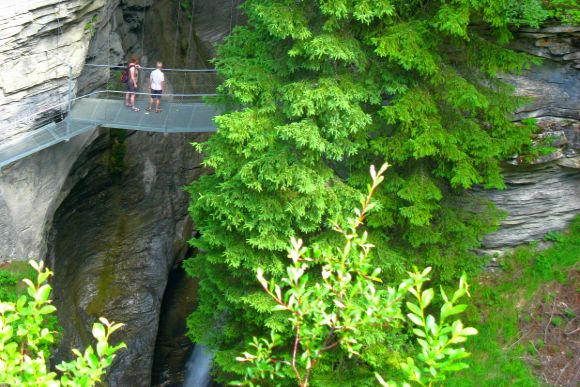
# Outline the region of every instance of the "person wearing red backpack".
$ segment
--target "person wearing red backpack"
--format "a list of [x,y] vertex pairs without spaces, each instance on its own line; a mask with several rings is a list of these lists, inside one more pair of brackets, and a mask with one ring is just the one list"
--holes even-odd
[[135,106],[135,94],[137,90],[138,86],[138,71],[141,67],[138,63],[137,57],[133,56],[128,67],[127,91],[125,98],[125,104],[127,107],[131,107],[135,113],[141,110]]

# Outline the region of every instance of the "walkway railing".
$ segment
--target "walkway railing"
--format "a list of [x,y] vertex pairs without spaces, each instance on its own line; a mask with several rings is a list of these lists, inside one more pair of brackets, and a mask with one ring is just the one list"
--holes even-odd
[[[65,119],[76,101],[89,97],[123,99],[127,91],[127,84],[121,82],[121,73],[127,66],[114,66],[94,64],[85,64],[85,68],[96,68],[108,72],[107,79],[103,87],[98,90],[80,96],[74,97],[71,89],[66,99],[59,103],[37,112],[25,116],[0,127],[0,133],[15,132],[9,129],[21,127],[29,129],[25,132],[18,132],[10,138],[3,138],[3,142],[24,136],[28,132],[53,122],[57,123]],[[220,82],[215,69],[163,69],[166,79],[166,89],[163,95],[163,101],[170,102],[192,102],[201,101],[203,97],[216,96],[216,89]],[[142,105],[148,102],[150,94],[148,82],[149,74],[155,69],[144,67],[139,70],[139,81],[138,90],[135,94],[137,103]],[[72,72],[68,77],[71,82]]]
[[[69,86],[69,95],[62,102],[8,124],[5,131],[0,127],[0,133],[13,132],[9,130],[19,126],[30,128],[27,132],[17,134],[0,144],[0,168],[10,163],[62,141],[67,141],[72,137],[87,131],[98,125],[128,129],[170,132],[214,131],[212,120],[216,113],[215,109],[202,103],[204,97],[215,96],[219,81],[216,71],[212,69],[163,69],[166,80],[162,103],[167,111],[158,115],[145,116],[131,115],[132,111],[125,108],[123,100],[127,92],[127,85],[121,82],[121,71],[127,67],[87,64],[88,68],[98,68],[108,72],[106,83],[102,89],[74,98]],[[144,114],[150,98],[148,79],[152,68],[140,68],[139,73],[139,87],[135,94],[136,104]]]
[[[164,93],[173,95],[175,97],[182,95],[188,97],[216,95],[216,88],[221,83],[215,69],[175,69],[169,68],[162,70],[165,76],[165,88]],[[123,70],[127,69],[127,66],[113,66],[93,64],[86,64],[85,69],[93,68],[97,71],[102,70],[107,78],[106,85],[101,89],[112,91],[118,91],[125,92],[127,89],[127,84],[121,82],[121,74]],[[156,68],[140,67],[138,70],[138,93],[149,93],[149,77],[151,73]]]

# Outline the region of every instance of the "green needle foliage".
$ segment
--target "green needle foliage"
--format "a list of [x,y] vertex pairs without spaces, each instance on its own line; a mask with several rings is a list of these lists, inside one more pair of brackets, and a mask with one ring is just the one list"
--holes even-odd
[[370,241],[376,246],[377,264],[389,280],[402,279],[408,266],[433,267],[434,281],[454,282],[462,271],[472,269],[478,262],[468,253],[498,222],[501,214],[488,203],[469,197],[464,191],[475,184],[503,188],[499,162],[528,142],[534,125],[512,122],[512,114],[523,101],[512,96],[512,88],[497,77],[502,73],[521,72],[533,63],[529,56],[507,49],[513,25],[538,25],[548,15],[540,0],[487,0],[432,2],[420,0],[246,0],[242,6],[248,25],[237,27],[219,49],[215,64],[224,80],[219,90],[222,102],[234,109],[216,118],[219,131],[207,142],[196,146],[206,154],[205,164],[215,171],[190,185],[192,200],[190,211],[201,236],[192,242],[202,253],[186,262],[186,271],[200,279],[200,305],[188,322],[192,338],[216,349],[216,363],[223,369],[232,368],[241,343],[281,323],[271,312],[272,301],[255,284],[255,269],[261,266],[267,275],[280,279],[285,273],[284,258],[288,240],[293,236],[319,245],[332,244],[338,237],[332,231],[333,221],[348,214],[366,188],[366,166],[392,161],[385,184],[375,193],[377,207],[364,226],[373,230]]
[[[386,164],[377,172],[371,167],[373,182],[367,197],[362,200],[360,209],[341,226],[337,224],[334,228],[343,238],[343,246],[324,248],[316,246],[310,249],[303,246],[302,240],[292,239],[288,257],[292,260],[292,265],[287,267],[285,276],[279,281],[267,281],[263,275],[263,269],[258,269],[257,277],[264,290],[276,303],[274,310],[286,312],[287,319],[283,329],[271,329],[270,339],[253,338],[250,351],[236,359],[247,364],[243,380],[231,384],[255,386],[273,379],[277,384],[308,386],[315,383],[316,366],[331,351],[341,350],[349,357],[358,357],[367,362],[375,372],[375,376],[382,385],[396,387],[398,382],[386,382],[379,372],[385,363],[365,355],[369,349],[388,345],[386,331],[400,328],[403,323],[410,325],[420,349],[398,365],[407,381],[402,384],[409,387],[408,382],[424,386],[447,379],[445,375],[468,367],[462,360],[470,355],[463,349],[454,347],[478,332],[474,328],[464,327],[460,320],[448,322],[448,318],[464,311],[467,305],[455,303],[468,291],[465,275],[461,278],[459,286],[451,299],[441,290],[444,303],[440,310],[439,321],[427,311],[434,298],[434,289],[422,289],[432,268],[410,273],[408,278],[395,287],[385,287],[379,277],[381,269],[373,266],[369,254],[374,246],[368,242],[368,232],[358,232],[374,205],[371,201],[373,193],[383,179],[382,175],[386,168]],[[319,275],[311,279],[317,267],[321,268]],[[410,299],[405,304],[408,312],[405,316],[403,304],[405,299]],[[292,381],[283,380],[290,376]]]
[[96,341],[96,349],[90,346],[82,353],[76,349],[72,350],[76,357],[73,361],[60,363],[56,368],[63,373],[59,376],[49,370],[47,362],[50,356],[48,348],[54,341],[53,332],[46,328],[47,317],[56,311],[49,298],[52,289],[46,282],[52,273],[42,265],[30,260],[30,264],[37,272],[36,284],[28,279],[23,280],[27,286],[27,295],[22,295],[15,301],[0,302],[0,385],[54,387],[63,386],[93,386],[100,381],[107,367],[111,365],[117,351],[126,347],[124,342],[112,347],[109,343],[110,335],[123,326],[100,318],[100,323],[93,324],[92,333]]

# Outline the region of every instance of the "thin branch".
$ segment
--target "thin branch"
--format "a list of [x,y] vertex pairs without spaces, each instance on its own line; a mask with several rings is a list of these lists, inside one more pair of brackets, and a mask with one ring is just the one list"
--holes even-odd
[[572,381],[573,382],[577,380],[579,372],[580,372],[580,367],[577,367],[577,370],[573,378],[571,379]]
[[335,348],[339,343],[340,345],[341,340],[340,339],[335,342],[322,348],[321,351],[321,352],[331,350],[329,349]]
[[578,328],[577,328],[570,332],[565,333],[566,336],[572,335],[577,332],[580,331],[580,327]]
[[292,362],[292,367],[299,382],[300,386],[302,386],[303,382],[300,373],[297,368],[296,365],[296,359],[298,347],[300,339],[300,323],[298,323],[296,327],[296,333],[294,345],[293,349]]
[[547,337],[548,329],[553,317],[554,313],[555,306],[556,302],[556,297],[555,297],[553,302],[552,309],[549,319],[544,331],[544,343],[547,343]]
[[503,346],[503,351],[504,350],[508,349],[512,347],[522,340],[525,336],[526,338],[526,334],[524,333],[514,342],[504,347]]
[[572,362],[573,361],[570,361],[563,367],[558,377],[554,383],[554,385],[556,385],[557,386],[560,379],[568,367]]

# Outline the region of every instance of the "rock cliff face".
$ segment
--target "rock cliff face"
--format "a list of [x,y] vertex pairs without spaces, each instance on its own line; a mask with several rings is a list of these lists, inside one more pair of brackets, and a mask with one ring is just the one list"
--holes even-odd
[[533,240],[541,239],[547,231],[564,229],[574,215],[580,213],[580,27],[550,26],[538,30],[524,29],[516,34],[515,48],[543,58],[543,63],[520,75],[507,78],[515,85],[519,95],[533,98],[533,102],[521,109],[516,115],[517,120],[535,118],[541,130],[534,142],[554,146],[554,152],[540,157],[531,165],[520,165],[517,159],[505,167],[506,191],[487,191],[481,193],[509,213],[499,231],[486,237],[484,241],[484,250],[500,250]]
[[4,106],[0,114],[0,119],[5,127],[0,140],[6,140],[9,136],[28,129],[32,123],[28,120],[14,125],[15,121],[38,111],[60,104],[66,98],[69,70],[67,64],[71,64],[74,78],[78,77],[84,64],[89,47],[92,33],[98,26],[97,18],[110,7],[114,7],[114,3],[106,0],[74,0],[70,1],[60,0],[48,1],[13,1],[0,15],[0,105]]
[[44,257],[46,250],[45,234],[54,213],[63,198],[67,195],[68,189],[63,186],[68,174],[84,147],[94,139],[96,133],[88,133],[52,147],[49,152],[41,152],[34,156],[26,158],[0,171],[0,263],[6,260]]
[[[236,0],[192,1],[187,13],[173,0],[35,0],[31,1],[12,2],[0,15],[0,124],[0,144],[18,135],[64,110],[68,87],[68,64],[72,65],[72,87],[75,94],[80,95],[104,85],[111,75],[106,68],[84,67],[85,63],[118,65],[133,54],[141,57],[143,65],[148,63],[148,57],[162,58],[170,64],[173,58],[176,66],[206,67],[208,58],[213,55],[213,45],[227,34],[237,19]],[[3,216],[0,226],[0,261],[42,257],[46,250],[45,236],[55,210],[64,196],[62,184],[80,151],[95,137],[93,133],[83,139],[52,147],[13,164],[0,173],[0,212]],[[145,29],[144,19],[154,27]],[[45,111],[45,114],[31,116],[34,112]],[[156,21],[165,21],[158,27]]]
[[91,324],[100,316],[127,324],[113,340],[124,340],[129,348],[121,352],[108,373],[107,382],[113,386],[148,386],[150,381],[160,308],[170,269],[187,251],[187,240],[192,236],[192,225],[187,212],[188,198],[182,187],[202,173],[199,165],[201,158],[189,144],[193,136],[153,134],[133,131],[123,140],[123,132],[105,132],[80,155],[64,185],[71,186],[70,192],[57,211],[50,237],[49,262],[54,272],[55,303],[65,332],[56,359],[70,358],[70,348],[86,346],[89,342]]
[[[67,95],[69,69],[67,63],[72,66],[73,76],[78,76],[90,45],[91,33],[88,27],[93,25],[93,18],[109,7],[115,7],[114,2],[81,0],[65,1],[54,0],[50,1],[13,1],[0,12],[0,107],[0,143],[33,127],[35,119],[41,120],[59,110],[64,110],[62,105],[34,118],[29,117],[34,113],[62,103]],[[72,165],[83,148],[95,136],[88,134],[73,140],[67,144],[61,144],[3,169],[0,175],[0,262],[9,259],[21,259],[41,257],[45,251],[44,233],[59,202],[66,194],[62,189],[62,185]]]
[[[99,21],[119,5],[119,1],[96,0],[50,1],[13,1],[0,15],[0,118],[1,126],[0,143],[34,127],[35,123],[64,110],[68,87],[69,63],[74,79],[78,78],[88,52],[94,50],[90,44],[91,36],[100,26]],[[46,251],[45,232],[60,201],[66,194],[62,185],[73,164],[83,148],[94,138],[94,134],[87,134],[64,144],[58,145],[13,164],[2,170],[0,178],[0,212],[3,216],[0,225],[0,262],[9,259],[41,258]],[[33,113],[45,110],[46,114],[30,117]]]

